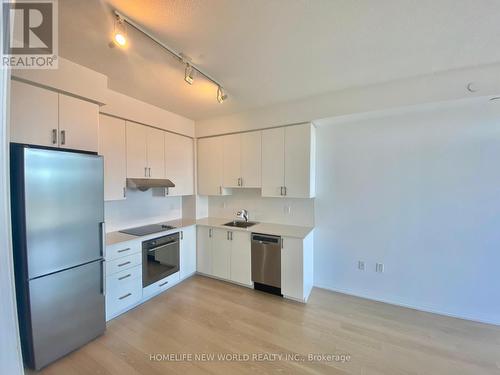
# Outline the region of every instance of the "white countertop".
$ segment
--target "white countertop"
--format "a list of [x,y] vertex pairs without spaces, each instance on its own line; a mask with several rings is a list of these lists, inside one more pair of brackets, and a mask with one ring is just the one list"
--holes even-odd
[[172,226],[176,229],[172,229],[143,236],[136,236],[123,233],[118,231],[114,232],[110,232],[106,234],[106,246],[138,239],[144,240],[158,236],[160,234],[168,234],[180,229],[195,225],[199,225],[225,229],[233,231],[242,231],[252,233],[258,233],[303,239],[315,228],[311,227],[260,222],[250,227],[246,228],[230,227],[222,225],[233,220],[226,218],[219,218],[207,217],[198,220],[192,219],[180,219],[151,224],[163,224]]
[[305,238],[314,228],[310,227],[280,224],[260,222],[259,223],[247,228],[230,227],[222,225],[231,221],[233,219],[208,217],[206,218],[196,220],[196,224],[198,225],[221,228],[229,230],[250,232],[274,235],[286,237],[300,238],[301,239]]
[[151,223],[154,224],[161,224],[168,225],[174,227],[174,229],[167,230],[151,234],[144,236],[136,236],[123,233],[118,231],[106,233],[106,245],[111,245],[137,239],[142,239],[153,238],[161,234],[165,234],[174,232],[177,230],[191,226],[197,224],[196,220],[192,219],[177,219],[175,220],[167,221],[159,223]]

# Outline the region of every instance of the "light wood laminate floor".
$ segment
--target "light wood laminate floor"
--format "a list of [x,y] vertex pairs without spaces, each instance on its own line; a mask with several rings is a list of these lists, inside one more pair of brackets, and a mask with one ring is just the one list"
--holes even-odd
[[[119,374],[180,374],[187,375],[200,373],[223,374],[275,373],[284,374],[298,373],[313,374],[430,374],[434,375],[449,374],[500,374],[500,327],[482,324],[425,313],[317,289],[313,290],[309,303],[305,305],[202,276],[195,276],[140,306],[109,322],[104,335],[46,368],[41,374]],[[168,355],[172,353],[179,355],[183,354],[237,353],[249,355],[251,359],[246,361],[187,361],[150,360],[150,354]],[[350,354],[350,361],[340,362],[325,360],[313,362],[301,361],[301,357],[295,356],[290,360],[272,360],[271,355],[254,360],[257,353],[274,353],[307,355],[311,353],[326,354]]]

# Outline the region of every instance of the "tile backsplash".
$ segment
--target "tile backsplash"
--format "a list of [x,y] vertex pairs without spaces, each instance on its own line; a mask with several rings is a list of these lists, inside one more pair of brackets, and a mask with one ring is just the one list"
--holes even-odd
[[212,196],[208,197],[208,215],[211,217],[234,218],[237,211],[241,209],[247,209],[249,212],[250,220],[257,221],[293,225],[310,226],[314,226],[314,199],[276,198],[272,198],[262,197],[260,189],[232,189],[232,195],[222,196]]
[[131,227],[144,225],[181,218],[182,214],[182,208],[181,197],[168,197],[162,196],[155,189],[151,189],[145,192],[141,192],[136,190],[127,190],[127,197],[125,200],[105,202],[105,211],[106,231],[111,232]]

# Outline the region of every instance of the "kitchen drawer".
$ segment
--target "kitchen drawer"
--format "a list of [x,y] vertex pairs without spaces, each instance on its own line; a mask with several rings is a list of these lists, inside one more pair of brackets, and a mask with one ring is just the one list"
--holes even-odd
[[135,305],[142,299],[142,281],[139,277],[134,279],[129,279],[117,287],[111,288],[107,288],[106,299],[106,316],[108,320],[113,317],[119,312],[123,312]]
[[139,265],[142,266],[142,253],[136,253],[129,256],[123,257],[110,261],[106,261],[106,277],[110,276],[115,273],[119,272],[123,270],[132,268]]
[[180,272],[176,272],[176,273],[169,276],[152,284],[148,286],[143,289],[143,298],[147,298],[167,289],[176,284],[180,281]]
[[110,261],[119,258],[137,253],[142,253],[142,242],[139,240],[134,240],[115,244],[106,246],[106,255],[105,257],[107,261]]
[[142,265],[137,265],[137,266],[115,273],[106,277],[106,288],[107,292],[112,292],[113,290],[118,289],[123,285],[127,284],[131,280],[139,279],[142,286]]

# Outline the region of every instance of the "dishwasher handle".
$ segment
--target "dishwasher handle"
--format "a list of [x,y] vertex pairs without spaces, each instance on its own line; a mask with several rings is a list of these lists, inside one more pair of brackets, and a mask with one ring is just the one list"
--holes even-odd
[[281,241],[281,237],[277,236],[266,235],[258,234],[252,234],[252,241],[266,244],[275,245],[279,245]]

